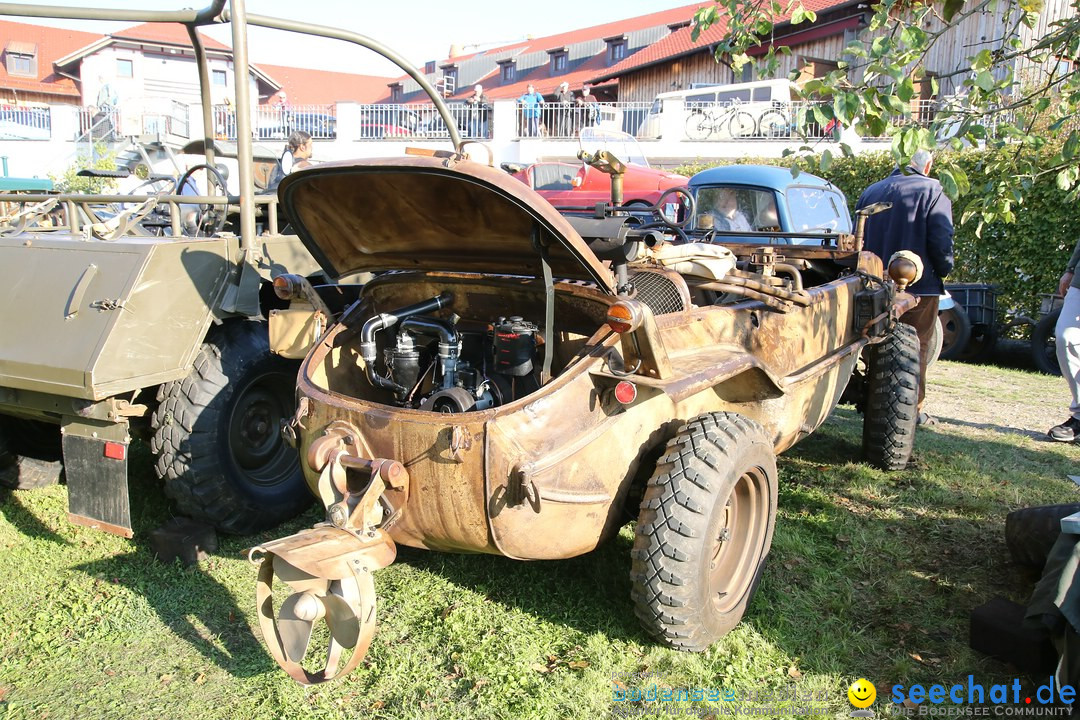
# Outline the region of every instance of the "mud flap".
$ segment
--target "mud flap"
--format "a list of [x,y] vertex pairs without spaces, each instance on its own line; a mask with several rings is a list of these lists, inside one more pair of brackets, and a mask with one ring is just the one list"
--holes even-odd
[[129,538],[133,536],[131,526],[129,496],[127,481],[129,443],[82,436],[67,431],[62,438],[63,459],[68,488],[69,522],[101,530]]

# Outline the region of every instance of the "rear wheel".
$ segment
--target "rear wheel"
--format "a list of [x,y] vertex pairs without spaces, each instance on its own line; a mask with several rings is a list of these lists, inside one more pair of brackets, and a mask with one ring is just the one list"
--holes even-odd
[[293,413],[297,365],[270,353],[266,324],[239,320],[224,325],[209,334],[196,359],[194,368],[189,377],[163,385],[159,393],[160,404],[152,419],[154,433],[150,447],[157,454],[156,471],[165,483],[165,491],[183,513],[210,523],[226,533],[245,534],[272,527],[302,511],[312,500],[300,469],[297,453],[281,438],[280,423]]
[[777,110],[769,110],[762,115],[759,120],[758,125],[759,134],[764,137],[773,138],[778,138],[789,137],[791,133],[790,124],[787,117],[781,112]]
[[881,342],[869,347],[863,434],[863,447],[867,460],[881,469],[892,471],[905,469],[913,450],[917,419],[919,368],[919,344],[916,332],[909,324],[897,323],[892,332]]
[[0,418],[0,485],[15,489],[33,489],[55,484],[59,481],[62,469],[62,455],[60,430],[59,425],[4,416]]
[[1039,320],[1032,332],[1031,340],[1033,361],[1038,369],[1045,373],[1053,375],[1062,375],[1059,365],[1056,352],[1056,326],[1061,310],[1059,308],[1043,316]]
[[739,623],[757,587],[772,538],[777,504],[777,473],[772,444],[758,424],[734,413],[711,413],[694,419],[681,428],[677,436],[670,442],[646,488],[636,532],[631,569],[632,593],[636,613],[645,628],[663,644],[682,650],[702,651]]
[[739,111],[734,113],[729,123],[728,127],[731,137],[736,138],[749,137],[753,135],[758,127],[752,115],[746,112]]
[[971,322],[966,312],[960,305],[954,305],[953,307],[940,311],[938,316],[943,330],[943,342],[940,357],[944,359],[956,359],[963,353],[971,337]]

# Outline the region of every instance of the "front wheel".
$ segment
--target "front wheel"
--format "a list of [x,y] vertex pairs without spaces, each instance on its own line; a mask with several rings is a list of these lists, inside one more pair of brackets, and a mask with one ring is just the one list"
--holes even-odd
[[919,360],[919,341],[914,327],[898,322],[892,332],[881,342],[867,348],[868,358],[865,386],[863,447],[866,458],[877,467],[890,472],[906,468],[913,450],[918,410]]
[[773,445],[758,424],[735,413],[704,414],[687,423],[669,444],[645,490],[632,553],[631,581],[635,611],[646,630],[670,648],[702,652],[739,623],[757,587],[772,540],[777,504],[777,474]]
[[712,123],[707,115],[696,111],[688,116],[685,130],[687,139],[693,141],[700,141],[705,140],[711,135],[712,129]]
[[154,432],[150,448],[157,454],[156,471],[165,484],[165,491],[183,513],[212,524],[226,533],[246,534],[269,528],[299,513],[312,499],[301,472],[297,453],[283,441],[279,425],[293,413],[297,365],[270,353],[266,324],[234,320],[210,332],[196,359],[192,373],[186,378],[165,384],[159,392],[160,403],[152,418]]

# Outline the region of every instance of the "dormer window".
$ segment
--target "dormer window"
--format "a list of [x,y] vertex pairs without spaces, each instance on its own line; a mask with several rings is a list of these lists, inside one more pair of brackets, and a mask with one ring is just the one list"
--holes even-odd
[[5,50],[7,72],[11,75],[33,77],[37,76],[37,49],[35,44],[18,41],[12,41],[7,46]]
[[443,72],[442,76],[437,84],[444,96],[452,95],[456,90],[458,83],[458,69],[456,65],[450,65],[441,67]]
[[554,76],[567,72],[569,66],[568,57],[568,48],[562,47],[548,50],[550,61],[550,75]]
[[615,37],[604,39],[607,44],[607,65],[614,65],[627,57],[628,53],[628,44],[625,36],[619,36]]
[[401,84],[394,84],[390,86],[391,96],[391,103],[399,103],[403,102],[403,89]]
[[515,82],[516,78],[516,66],[514,61],[503,61],[499,63],[500,71],[500,76],[502,84],[511,84]]
[[425,67],[424,72],[427,75],[433,75],[436,70],[436,61],[432,60],[425,63]]

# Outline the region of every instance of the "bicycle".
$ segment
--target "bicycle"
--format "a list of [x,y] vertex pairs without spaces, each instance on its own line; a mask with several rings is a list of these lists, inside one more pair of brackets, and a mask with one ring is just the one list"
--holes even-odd
[[697,141],[709,139],[715,134],[721,137],[734,138],[746,137],[754,134],[757,129],[757,125],[752,115],[740,109],[738,102],[719,108],[711,108],[701,107],[692,109],[686,124],[686,134],[688,139]]

